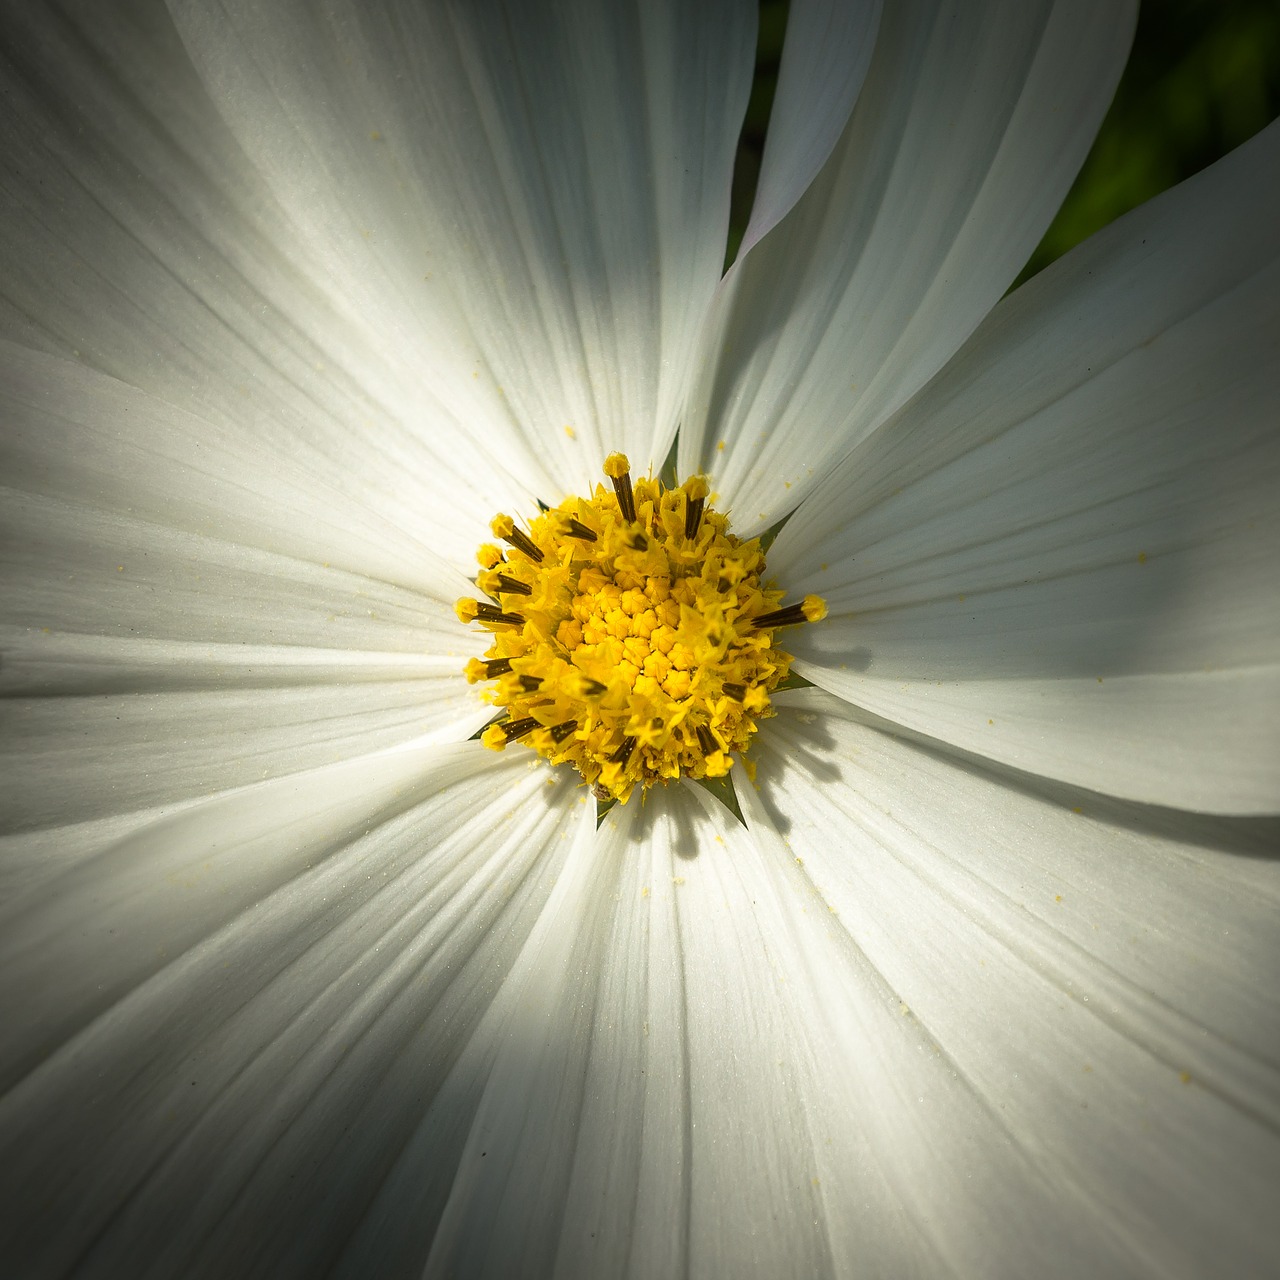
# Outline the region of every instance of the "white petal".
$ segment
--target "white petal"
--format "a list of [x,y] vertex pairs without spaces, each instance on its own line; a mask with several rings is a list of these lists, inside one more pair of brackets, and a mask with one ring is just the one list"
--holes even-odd
[[252,445],[126,386],[67,361],[0,344],[0,472],[7,486],[0,509],[0,585],[7,605],[0,631],[0,803],[8,830],[72,823],[176,801],[416,739],[466,738],[487,716],[460,672],[480,643],[457,622],[451,604],[470,584],[424,546],[342,493],[284,469],[261,473]]
[[1056,211],[1089,147],[1125,61],[1134,6],[1098,0],[1089,3],[969,4],[949,8],[923,1],[887,6],[870,71],[849,123],[827,166],[787,219],[751,252],[718,301],[719,360],[707,363],[681,432],[680,470],[707,469],[743,532],[759,531],[790,511],[826,471],[916,392],[953,354],[1011,283]]
[[746,253],[788,213],[822,168],[842,133],[869,67],[881,14],[881,0],[794,0],[787,12],[785,42],[751,216],[742,241],[740,257]]
[[[947,1110],[933,1113],[933,1089],[919,1102],[884,1080],[876,1111],[891,1118],[892,1148],[914,1216],[959,1274],[1263,1275],[1279,1264],[1271,1193],[1280,1174],[1280,1008],[1275,981],[1274,919],[1280,892],[1272,823],[1189,817],[987,772],[858,723],[858,713],[815,689],[780,696],[785,708],[759,742],[759,794],[743,796],[749,825],[778,826],[832,920],[876,970],[901,1014],[933,1046],[923,1063],[939,1087],[954,1092]],[[986,1115],[987,1134],[974,1161],[945,1166],[978,1105]],[[895,1053],[893,1036],[878,1051]]]
[[834,617],[793,640],[809,678],[880,715],[1022,768],[1132,799],[1215,812],[1275,812],[1279,801],[1280,596],[1277,592],[1280,383],[1280,128],[1273,127],[1220,164],[1099,235],[1004,302],[943,375],[834,474],[789,523],[770,552],[770,565],[792,589],[828,596]]
[[305,247],[373,333],[400,353],[397,368],[441,401],[457,421],[480,424],[495,456],[549,498],[595,481],[603,452],[621,446],[638,467],[661,463],[674,430],[692,342],[720,273],[727,223],[731,165],[750,82],[755,15],[745,2],[620,8],[579,0],[567,6],[226,4],[216,9],[182,0],[172,6],[191,54],[232,128],[299,229]]
[[0,410],[6,426],[0,441],[0,473],[6,486],[24,493],[90,505],[94,508],[316,564],[329,564],[449,600],[464,588],[476,546],[488,537],[488,510],[459,502],[417,512],[411,520],[400,519],[398,509],[421,497],[411,484],[401,487],[397,476],[412,469],[410,458],[385,459],[382,500],[370,501],[306,449],[293,453],[284,438],[259,433],[250,420],[229,425],[173,408],[169,403],[76,364],[0,341]]
[[[252,788],[131,834],[61,881],[9,907],[3,929],[6,1024],[0,1172],[10,1232],[7,1260],[11,1274],[59,1273],[74,1266],[93,1274],[314,1275],[332,1264],[355,1232],[402,1145],[438,1093],[546,901],[564,855],[570,784],[511,755],[502,761],[475,744],[388,754]],[[424,1256],[434,1218],[406,1211],[384,1230],[384,1248]],[[460,1142],[469,1117],[453,1097]],[[443,1168],[457,1157],[437,1150]]]
[[580,843],[542,924],[512,973],[512,1012],[489,1029],[499,1052],[426,1274],[500,1277],[521,1268],[530,1274],[756,1276],[825,1274],[829,1266],[816,1173],[815,1139],[806,1122],[809,1047],[787,999],[785,959],[770,952],[778,925],[769,879],[744,832],[723,808],[696,790],[670,787],[607,817],[598,841]]
[[[461,508],[484,520],[519,491],[483,448],[483,418],[456,422],[414,364],[419,343],[378,331],[337,289],[326,261],[306,254],[298,232],[220,121],[161,5],[108,6],[81,3],[72,7],[24,6],[10,15],[6,31],[24,55],[0,68],[6,105],[4,147],[10,178],[0,196],[5,235],[0,242],[0,333],[37,349],[69,356],[186,409],[253,450],[257,472],[305,473],[321,488],[339,489],[396,525],[418,532],[431,512],[441,517]],[[450,519],[440,518],[445,541],[458,536]]]
[[[472,1275],[551,1274],[585,1101],[584,1087],[603,975],[600,964],[632,959],[640,937],[616,953],[611,946],[621,865],[617,851],[597,847],[594,804],[581,810],[574,847],[545,911],[459,1067],[458,1089],[477,1074],[476,1061],[488,1061],[485,1085],[424,1275]],[[638,1114],[630,1098],[608,1098],[625,1117]],[[614,1206],[622,1211],[630,1200],[624,1191]],[[633,1026],[625,1041],[637,1048]]]
[[[553,904],[512,973],[509,1010],[477,1035],[496,1044],[496,1059],[427,1274],[505,1275],[519,1262],[533,1274],[742,1277],[934,1274],[960,1257],[975,1275],[993,1258],[1005,1264],[1070,1257],[1077,1266],[1112,1256],[1093,1238],[1095,1225],[1064,1214],[1060,1187],[1039,1176],[1031,1152],[1009,1151],[1009,1135],[982,1099],[939,1058],[925,1028],[900,1014],[898,997],[847,936],[746,793],[754,837],[698,791],[669,789],[606,819],[598,848],[580,844]],[[1010,1230],[1007,1206],[1016,1199],[1024,1213]]]
[[30,698],[5,697],[0,706],[0,803],[6,831],[25,831],[90,820],[152,806],[170,804],[400,744],[465,740],[493,716],[493,708],[480,705],[456,669],[396,678],[394,669],[351,681],[344,663],[326,680],[299,666],[286,667],[278,684],[235,683],[236,669],[220,670],[209,688],[105,694],[95,682],[80,694]]

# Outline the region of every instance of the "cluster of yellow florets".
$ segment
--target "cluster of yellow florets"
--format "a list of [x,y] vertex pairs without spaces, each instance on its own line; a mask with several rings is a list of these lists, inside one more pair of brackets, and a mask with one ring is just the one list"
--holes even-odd
[[706,507],[707,484],[698,476],[671,490],[649,477],[631,485],[626,457],[613,453],[604,466],[614,490],[598,485],[591,498],[573,497],[532,519],[526,534],[507,515],[496,516],[491,529],[512,548],[507,556],[494,544],[480,548],[478,586],[495,604],[463,598],[456,609],[463,622],[477,621],[495,636],[486,658],[467,663],[469,681],[496,680],[489,697],[508,714],[485,731],[482,741],[497,750],[518,739],[555,763],[571,763],[602,797],[626,800],[635,786],[673,779],[724,776],[770,709],[769,693],[787,676],[792,658],[772,645],[774,628],[824,617],[825,607],[817,596],[780,610],[781,592],[761,586],[765,560],[758,538],[742,542],[729,533],[726,517]]

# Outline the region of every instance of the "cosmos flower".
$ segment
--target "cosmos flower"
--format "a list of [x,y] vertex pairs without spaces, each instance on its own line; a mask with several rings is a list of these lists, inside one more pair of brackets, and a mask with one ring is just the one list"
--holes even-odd
[[[6,13],[0,408],[4,526],[0,1139],[3,1270],[13,1275],[1251,1275],[1276,1268],[1280,1124],[1277,808],[1280,134],[1274,126],[1203,174],[1121,220],[1001,301],[1087,152],[1125,57],[1133,14],[1117,3],[795,4],[753,216],[734,268],[721,280],[732,158],[752,70],[750,5],[221,3],[81,2]],[[785,522],[767,564],[788,599],[822,596],[826,621],[778,633],[810,687],[781,691],[730,779],[739,814],[688,780],[639,789],[602,818],[577,772],[474,740],[494,713],[461,672],[487,643],[455,618],[492,516],[588,493],[615,449],[642,475],[662,466],[678,430],[677,473],[703,476],[742,538]]]

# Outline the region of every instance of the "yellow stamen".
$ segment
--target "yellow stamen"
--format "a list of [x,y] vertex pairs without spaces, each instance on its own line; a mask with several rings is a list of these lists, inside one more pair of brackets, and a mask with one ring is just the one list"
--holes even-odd
[[492,544],[480,548],[478,587],[499,604],[464,599],[456,606],[460,619],[485,625],[494,640],[485,658],[466,663],[468,681],[496,680],[489,697],[508,717],[485,730],[481,741],[499,751],[517,739],[554,763],[571,763],[600,795],[625,801],[634,789],[685,776],[694,779],[727,775],[734,755],[744,753],[761,720],[773,714],[769,695],[788,675],[792,657],[773,645],[773,630],[825,617],[825,603],[816,595],[782,608],[782,592],[762,585],[765,560],[758,540],[741,541],[729,532],[726,517],[705,505],[710,492],[705,478],[695,475],[671,491],[649,476],[632,482],[627,457],[615,452],[603,465],[614,492],[598,484],[590,497],[573,497],[532,519],[525,534],[508,515],[494,518],[492,532],[520,553],[508,561]]
[[542,562],[542,553],[524,531],[518,528],[510,516],[503,514],[498,514],[491,523],[491,531],[498,537],[511,545],[536,562]]
[[752,622],[753,627],[774,629],[803,623],[819,621],[826,617],[827,610],[825,602],[821,597],[811,595],[806,597],[800,602],[757,617]]

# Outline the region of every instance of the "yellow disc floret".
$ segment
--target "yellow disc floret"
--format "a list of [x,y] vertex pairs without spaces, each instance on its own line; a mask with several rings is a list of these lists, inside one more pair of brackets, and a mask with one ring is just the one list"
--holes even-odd
[[632,482],[626,456],[615,452],[603,465],[614,492],[599,484],[590,498],[572,497],[533,518],[526,533],[507,515],[495,516],[490,529],[512,549],[505,557],[493,544],[480,547],[477,583],[491,601],[460,600],[457,615],[492,631],[493,643],[485,657],[466,664],[469,682],[496,681],[488,697],[507,714],[484,731],[482,741],[498,751],[518,740],[552,761],[572,764],[600,795],[625,801],[635,787],[678,778],[723,777],[771,709],[769,695],[788,674],[792,658],[773,644],[774,629],[825,617],[825,603],[816,595],[781,608],[782,592],[762,586],[765,558],[758,539],[741,541],[728,532],[727,518],[706,506],[709,486],[700,475],[669,491],[655,478]]

